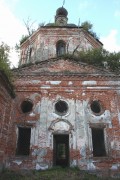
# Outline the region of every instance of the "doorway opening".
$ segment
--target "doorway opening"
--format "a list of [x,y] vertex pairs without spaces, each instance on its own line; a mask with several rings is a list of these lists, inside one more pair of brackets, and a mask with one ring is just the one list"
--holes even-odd
[[54,143],[53,150],[53,162],[54,166],[68,167],[69,165],[69,136],[68,134],[66,135],[54,135],[53,138]]

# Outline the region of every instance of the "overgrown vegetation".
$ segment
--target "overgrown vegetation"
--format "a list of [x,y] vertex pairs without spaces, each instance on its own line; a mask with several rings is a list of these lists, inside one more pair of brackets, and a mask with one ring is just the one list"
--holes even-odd
[[[70,59],[71,61],[75,61],[79,63],[81,62],[96,66],[97,67],[104,68],[102,69],[107,69],[107,70],[116,74],[119,74],[120,72],[120,52],[116,53],[117,52],[110,52],[102,48],[98,49],[94,49],[86,51],[82,51],[72,54],[66,54],[58,57],[61,58],[66,59]],[[26,67],[30,66],[34,64],[38,64],[42,62],[38,61],[35,61],[34,63],[30,62],[31,63],[24,64],[19,67],[23,68],[21,67]]]
[[10,47],[4,43],[3,42],[0,46],[0,70],[3,70],[6,75],[7,76],[9,80],[11,80],[12,74],[11,70],[10,69],[10,64],[9,57]]
[[29,38],[29,35],[23,35],[20,40],[20,45],[24,42]]
[[113,179],[109,177],[103,178],[102,176],[101,178],[94,175],[88,174],[87,172],[83,171],[81,171],[77,168],[63,168],[57,167],[59,168],[53,168],[48,170],[40,171],[31,171],[33,170],[25,171],[20,171],[16,172],[10,171],[4,171],[4,172],[0,174],[0,180],[6,179],[7,180],[81,180],[79,179],[86,180],[98,180],[102,179],[111,180]]
[[117,52],[112,52],[114,53],[104,50],[106,49],[101,48],[99,49],[94,49],[86,51],[83,51],[77,52],[77,55],[69,54],[64,55],[65,60],[66,59],[68,58],[78,62],[84,62],[89,64],[94,65],[98,67],[102,67],[107,69],[118,74],[120,73],[120,52],[116,53]]
[[93,24],[92,24],[88,21],[86,21],[82,23],[81,26],[81,27],[92,35],[95,39],[99,39],[98,35],[93,31]]

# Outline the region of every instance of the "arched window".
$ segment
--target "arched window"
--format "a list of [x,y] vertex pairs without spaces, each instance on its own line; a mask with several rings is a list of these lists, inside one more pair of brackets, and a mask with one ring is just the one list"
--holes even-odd
[[33,104],[30,100],[25,99],[27,100],[24,100],[21,104],[21,109],[23,113],[29,113],[31,110],[32,112]]
[[57,56],[60,56],[65,54],[66,50],[66,45],[64,41],[61,40],[57,42],[56,46],[56,50]]

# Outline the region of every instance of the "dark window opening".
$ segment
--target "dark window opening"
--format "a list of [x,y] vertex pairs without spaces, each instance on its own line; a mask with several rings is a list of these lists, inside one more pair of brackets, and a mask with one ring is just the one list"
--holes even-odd
[[56,112],[57,113],[61,115],[63,115],[67,113],[68,109],[68,104],[64,101],[61,100],[59,101],[55,104],[55,108]]
[[91,106],[91,110],[95,113],[100,113],[101,111],[101,106],[99,102],[100,101],[92,101]]
[[66,46],[64,41],[58,41],[56,46],[57,56],[59,56],[64,55],[66,50],[65,51],[65,46]]
[[31,128],[25,128],[19,127],[18,130],[18,140],[17,144],[16,155],[29,155],[30,151],[30,142],[31,132]]
[[96,157],[106,156],[105,144],[104,139],[104,129],[94,128],[92,130],[92,136],[93,150],[93,156]]
[[29,54],[29,58],[31,58],[32,52],[32,47],[30,47]]
[[23,113],[27,113],[31,111],[33,106],[33,103],[27,100],[26,100],[22,102],[21,107]]

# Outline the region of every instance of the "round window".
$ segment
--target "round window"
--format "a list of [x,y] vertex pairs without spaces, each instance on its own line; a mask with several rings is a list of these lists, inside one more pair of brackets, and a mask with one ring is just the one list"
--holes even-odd
[[102,108],[100,102],[96,100],[94,100],[93,102],[92,100],[90,107],[91,105],[91,110],[96,114],[100,114],[102,110]]
[[67,113],[68,109],[68,105],[65,101],[59,100],[55,105],[55,110],[57,114],[61,115],[65,115]]
[[33,107],[33,103],[31,101],[27,100],[26,100],[22,102],[21,105],[21,109],[23,113],[27,113],[31,111]]

